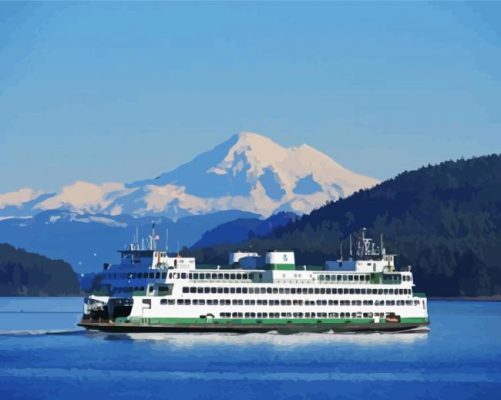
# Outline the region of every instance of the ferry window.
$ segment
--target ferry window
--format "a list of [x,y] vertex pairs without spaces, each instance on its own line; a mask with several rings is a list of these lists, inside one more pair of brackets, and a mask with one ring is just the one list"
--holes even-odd
[[348,278],[349,281],[353,281],[353,277],[354,279],[353,275],[349,275]]
[[194,273],[193,276],[194,279],[199,279],[199,274],[198,273]]
[[216,273],[212,273],[211,278],[212,280],[216,280],[217,278],[217,274]]
[[321,294],[325,294],[325,288],[321,288],[320,291]]
[[354,276],[354,281],[359,281],[359,276],[357,275]]
[[178,299],[177,302],[178,305],[183,305],[184,301],[183,299]]
[[174,305],[175,304],[175,300],[173,299],[168,299],[168,305]]
[[223,290],[224,293],[227,294],[229,293],[229,288],[225,287]]
[[332,294],[337,294],[338,293],[338,289],[336,288],[332,288]]
[[161,299],[160,304],[163,305],[167,305],[167,299]]
[[204,299],[200,299],[199,301],[199,305],[205,305],[205,300]]
[[238,280],[242,279],[242,275],[241,274],[237,274],[236,277],[237,281]]
[[260,293],[263,294],[267,293],[266,292],[266,288],[262,287],[260,289]]
[[230,279],[229,276],[231,276],[227,273],[224,274],[224,279]]
[[201,287],[197,287],[197,293],[201,294],[202,292],[203,294],[203,288]]
[[252,288],[249,288],[249,294],[254,294],[254,288],[250,287]]
[[155,275],[156,280],[157,279],[160,279],[160,272],[157,272]]
[[223,294],[223,288],[219,287],[218,289],[217,287],[217,293],[221,294],[222,292]]
[[384,289],[383,292],[386,296],[388,293],[388,289]]
[[271,294],[272,292],[272,288],[268,287],[267,289],[266,287],[266,292],[267,294]]
[[348,280],[348,276],[347,275],[343,275],[343,279],[341,280],[346,281]]
[[211,289],[210,287],[210,292],[214,294],[217,293],[217,288],[213,287]]
[[276,288],[272,288],[273,295],[274,294],[278,294],[278,289]]
[[247,294],[247,288],[243,287],[245,288],[242,288],[242,292],[243,294]]
[[349,294],[349,289],[345,288],[343,290],[343,294]]
[[211,292],[211,288],[209,287],[205,287],[204,289],[204,293],[206,293],[206,294]]
[[231,275],[230,273],[230,278],[231,280],[235,280],[235,275],[233,272]]
[[139,290],[142,291],[144,291],[144,287],[142,285]]
[[182,291],[184,292],[182,293],[189,293],[189,288],[187,287],[183,287]]
[[237,287],[236,289],[236,293],[239,294],[243,293],[242,292],[242,288],[241,287]]
[[360,294],[360,289],[356,288],[358,289],[355,289],[355,294]]
[[[172,273],[169,273],[169,279],[172,279],[173,275]],[[147,276],[144,277],[146,278]],[[144,274],[146,275],[148,274]]]
[[233,294],[236,292],[235,288],[233,287],[230,288],[230,293]]
[[189,279],[193,279],[193,274],[191,273],[189,273],[188,276]]
[[162,279],[166,279],[167,275],[166,271],[165,273],[164,271],[161,276]]
[[383,289],[379,289],[378,292],[379,295],[382,295],[383,293]]
[[367,294],[366,293],[366,289],[365,288],[361,288],[363,289],[360,289],[360,293],[363,295]]
[[313,294],[314,293],[314,289],[312,288],[308,288],[308,294]]
[[189,289],[190,293],[196,293],[197,292],[196,289],[198,288],[194,287],[190,287]]
[[331,288],[327,288],[326,290],[326,294],[331,294]]
[[285,288],[284,292],[286,293],[284,294],[290,294],[290,288]]
[[149,273],[149,277],[150,279],[154,279],[154,275],[156,274],[153,273]]
[[331,279],[330,275],[326,275],[325,278],[326,281],[330,281],[330,277]]
[[181,273],[181,279],[186,279],[186,273]]
[[324,280],[324,275],[318,275],[319,280],[322,281]]
[[217,275],[217,279],[222,279],[223,278],[223,274],[218,273]]

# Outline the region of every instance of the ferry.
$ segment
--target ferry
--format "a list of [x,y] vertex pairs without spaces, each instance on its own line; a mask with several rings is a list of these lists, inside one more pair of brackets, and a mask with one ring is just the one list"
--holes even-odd
[[349,257],[344,260],[342,256],[336,261],[327,261],[323,267],[296,265],[294,251],[269,251],[264,255],[248,252],[230,253],[228,266],[197,266],[194,258],[169,255],[167,251],[158,250],[156,244],[157,237],[153,229],[148,249],[136,242],[120,252],[120,264],[106,264],[96,283],[95,292],[85,298],[83,315],[79,325],[87,329],[111,332],[229,332],[242,333],[275,331],[279,333],[320,332],[395,332],[428,330],[429,321],[426,294],[415,292],[411,266],[397,270],[394,263],[395,255],[386,253],[382,239],[379,246],[368,236],[365,229],[358,233],[354,251],[350,235]]

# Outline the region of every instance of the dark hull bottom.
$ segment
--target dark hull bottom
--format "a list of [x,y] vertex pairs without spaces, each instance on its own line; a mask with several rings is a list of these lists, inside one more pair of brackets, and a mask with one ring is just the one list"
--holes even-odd
[[337,332],[410,332],[427,331],[428,323],[379,323],[357,324],[346,323],[342,324],[305,324],[275,325],[269,324],[263,325],[255,324],[251,325],[209,324],[179,324],[145,325],[133,324],[129,323],[123,324],[118,324],[102,322],[81,321],[78,325],[89,330],[96,330],[106,332],[133,333],[142,332],[210,332],[233,333],[264,333],[272,331],[285,334],[289,334],[305,332],[319,333],[332,331]]

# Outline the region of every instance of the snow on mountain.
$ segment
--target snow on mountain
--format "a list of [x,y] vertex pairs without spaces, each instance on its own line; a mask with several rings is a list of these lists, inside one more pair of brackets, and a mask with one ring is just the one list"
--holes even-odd
[[43,210],[62,209],[85,213],[111,215],[127,214],[138,217],[148,215],[162,215],[171,218],[235,209],[252,212],[265,216],[281,211],[290,211],[298,213],[307,213],[328,201],[347,196],[357,190],[375,185],[378,181],[372,178],[357,174],[343,167],[326,155],[307,145],[289,148],[284,148],[268,138],[256,133],[245,132],[233,136],[228,140],[188,162],[169,172],[162,174],[157,178],[134,182],[129,184],[113,183],[96,184],[79,181],[64,187],[56,194],[41,193],[27,188],[17,192],[0,195],[0,218],[10,216],[28,215],[33,215]]

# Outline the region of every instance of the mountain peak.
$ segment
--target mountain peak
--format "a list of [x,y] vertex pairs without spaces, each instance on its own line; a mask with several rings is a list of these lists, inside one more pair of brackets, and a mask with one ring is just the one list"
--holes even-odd
[[347,196],[357,190],[373,186],[377,181],[350,171],[338,164],[327,155],[305,144],[289,148],[283,147],[264,135],[254,132],[244,131],[231,136],[228,140],[197,156],[192,160],[171,171],[161,174],[156,178],[139,181],[128,184],[112,183],[95,184],[88,182],[78,181],[61,189],[58,193],[47,195],[39,200],[31,200],[32,204],[26,201],[36,195],[26,190],[19,194],[0,197],[0,217],[12,212],[12,206],[8,211],[1,203],[28,204],[33,213],[51,209],[64,209],[112,215],[127,214],[135,216],[160,215],[176,218],[181,216],[236,209],[256,213],[267,216],[279,211],[290,211],[298,213],[306,213],[328,201]]

